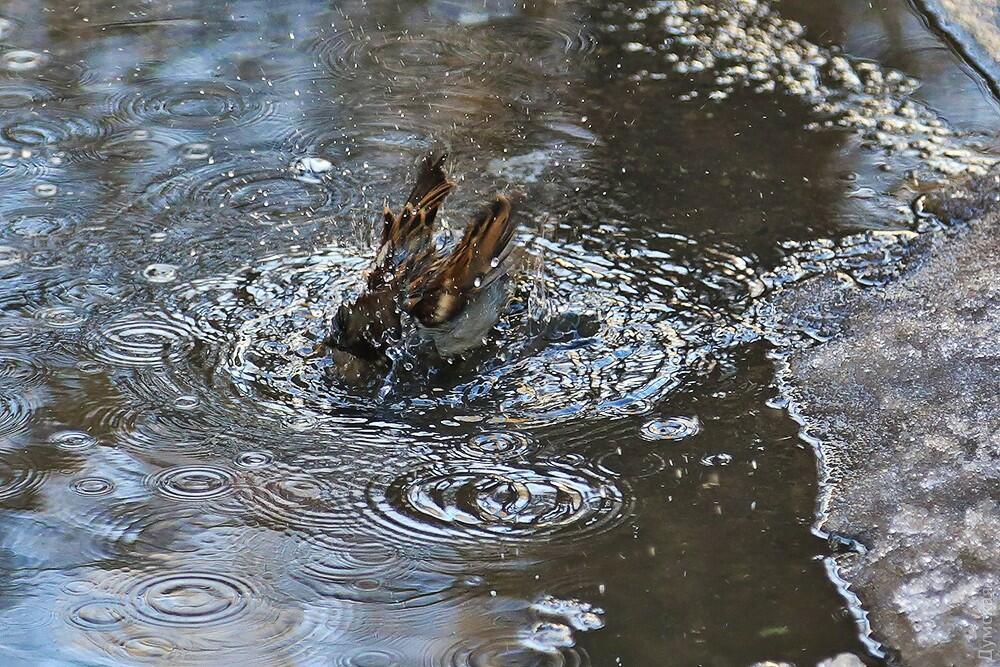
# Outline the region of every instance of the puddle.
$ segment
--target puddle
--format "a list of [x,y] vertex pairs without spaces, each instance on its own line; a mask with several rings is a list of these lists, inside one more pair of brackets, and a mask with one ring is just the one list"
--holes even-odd
[[[683,664],[747,665],[769,659],[808,665],[846,651],[880,665],[854,601],[841,595],[823,563],[832,548],[811,533],[817,492],[815,456],[779,403],[754,307],[771,289],[834,267],[863,284],[878,286],[899,268],[899,247],[923,225],[900,191],[994,163],[996,100],[905,2],[652,2],[633,6],[596,2],[349,2],[332,10],[322,2],[78,6],[13,0],[0,16],[0,480],[0,651],[15,664],[186,664],[491,665],[651,665],[670,655]],[[447,148],[459,187],[439,216],[446,234],[462,229],[468,212],[504,186],[523,189],[520,238],[527,258],[511,304],[486,347],[456,364],[431,369],[402,349],[390,379],[372,392],[342,387],[329,377],[329,361],[312,353],[339,302],[359,288],[383,200],[399,201],[418,157],[431,148]]]

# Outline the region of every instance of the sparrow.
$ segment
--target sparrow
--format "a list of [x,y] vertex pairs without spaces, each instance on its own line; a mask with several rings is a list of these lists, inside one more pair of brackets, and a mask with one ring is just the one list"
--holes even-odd
[[509,295],[508,282],[516,223],[512,217],[512,201],[501,193],[470,222],[458,243],[448,253],[437,249],[434,224],[439,208],[456,184],[445,175],[444,164],[447,156],[426,155],[420,162],[418,178],[399,214],[385,206],[378,250],[368,270],[361,294],[338,307],[326,343],[342,379],[355,384],[388,372],[392,364],[388,351],[402,339],[404,314],[415,323],[419,337],[430,342],[443,360],[457,357],[483,344],[498,320]]

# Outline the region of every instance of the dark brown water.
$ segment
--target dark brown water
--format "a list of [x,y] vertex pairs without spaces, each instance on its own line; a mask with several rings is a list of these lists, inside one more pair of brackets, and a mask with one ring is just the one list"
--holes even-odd
[[[858,609],[829,579],[830,546],[814,533],[817,462],[776,398],[772,368],[747,309],[775,283],[772,271],[805,246],[815,259],[893,270],[872,235],[839,248],[821,241],[867,230],[907,230],[913,216],[890,195],[910,168],[931,173],[980,162],[994,143],[996,102],[904,2],[788,2],[773,10],[747,2],[665,2],[631,7],[597,2],[312,2],[12,2],[0,8],[0,625],[0,665],[244,664],[265,665],[746,665],[771,658],[808,666],[843,651],[880,663]],[[448,148],[460,186],[444,217],[455,228],[488,193],[513,184],[526,192],[521,240],[533,257],[513,304],[487,348],[448,369],[427,369],[405,349],[383,388],[366,394],[329,383],[324,362],[307,355],[371,256],[371,227],[385,197],[399,200],[416,159],[432,146]]]

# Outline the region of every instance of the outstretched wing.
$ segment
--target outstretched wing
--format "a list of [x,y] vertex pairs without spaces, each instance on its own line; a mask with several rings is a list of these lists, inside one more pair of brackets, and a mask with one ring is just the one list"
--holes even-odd
[[513,249],[512,242],[517,225],[512,215],[512,204],[509,198],[499,194],[490,207],[482,211],[469,226],[452,253],[440,261],[428,277],[418,277],[419,283],[410,285],[410,296],[406,304],[408,312],[426,326],[436,326],[450,320],[460,313],[471,297],[507,274],[509,257]]
[[407,256],[414,254],[430,241],[437,210],[454,187],[454,183],[448,179],[444,169],[445,155],[435,158],[431,155],[427,155],[422,160],[417,181],[399,215],[395,215],[387,206],[383,213],[383,225],[379,251],[373,264],[376,269],[394,268]]

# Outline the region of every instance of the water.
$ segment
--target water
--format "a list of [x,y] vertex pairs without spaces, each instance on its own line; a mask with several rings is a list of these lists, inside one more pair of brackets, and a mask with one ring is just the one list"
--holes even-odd
[[[813,534],[816,458],[776,399],[771,363],[749,312],[769,288],[832,263],[872,283],[897,267],[889,244],[915,226],[911,210],[893,195],[910,169],[923,179],[992,161],[997,101],[904,2],[786,2],[772,12],[751,3],[660,3],[635,7],[579,2],[350,2],[332,10],[323,3],[65,3],[12,1],[0,20],[0,454],[0,653],[5,664],[491,665],[746,665],[766,658],[808,664],[847,650],[879,664],[858,613],[827,576],[832,546]],[[380,393],[330,385],[325,360],[310,355],[340,299],[358,286],[371,253],[371,229],[386,196],[398,202],[415,159],[432,147],[448,148],[459,185],[443,221],[458,230],[474,206],[508,184],[524,190],[521,241],[530,252],[513,304],[485,349],[445,370],[401,363]]]

